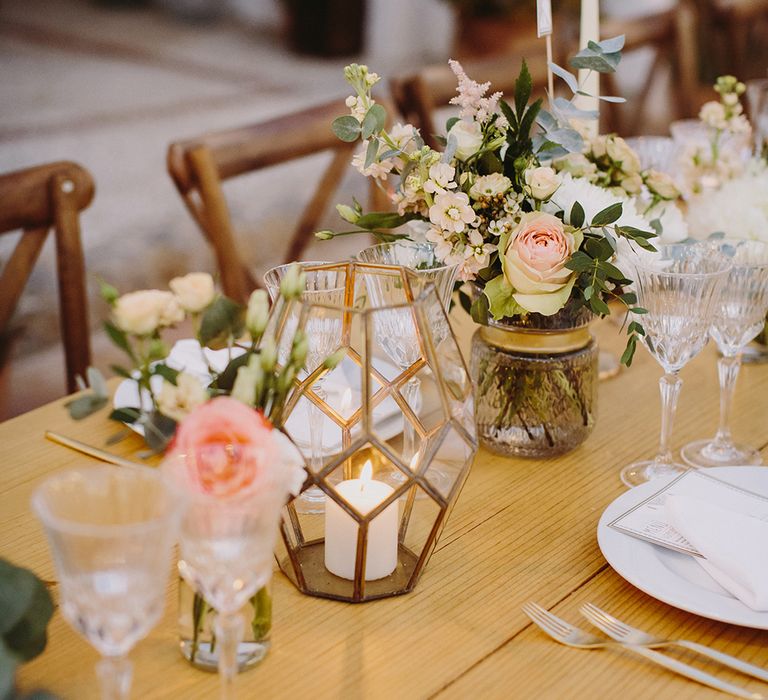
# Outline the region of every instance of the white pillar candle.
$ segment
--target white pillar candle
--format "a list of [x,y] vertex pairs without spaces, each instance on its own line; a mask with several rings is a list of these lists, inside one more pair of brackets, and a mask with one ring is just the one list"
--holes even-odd
[[[582,0],[581,5],[580,36],[580,49],[586,48],[589,41],[600,42],[599,0]],[[599,72],[582,69],[579,72],[579,83],[582,90],[592,96],[599,95]],[[593,111],[599,111],[599,100],[595,97],[577,96],[576,105],[581,109]],[[599,120],[588,120],[584,125],[589,136],[593,137],[598,136]]]
[[[354,580],[359,524],[331,498],[326,497],[325,522],[325,566],[332,573],[345,579]],[[376,580],[390,575],[396,569],[398,549],[398,504],[394,502],[368,523],[367,550],[365,565],[365,581]],[[394,489],[386,484],[371,478],[372,469],[370,459],[363,468],[360,478],[343,481],[336,486],[338,494],[362,515],[366,515],[392,494]]]

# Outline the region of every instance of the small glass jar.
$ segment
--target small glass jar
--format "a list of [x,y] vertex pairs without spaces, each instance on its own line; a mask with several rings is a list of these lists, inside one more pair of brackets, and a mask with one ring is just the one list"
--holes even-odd
[[475,393],[475,417],[478,437],[482,445],[492,451],[506,456],[547,457],[566,453],[581,444],[593,430],[595,420],[598,373],[598,348],[587,327],[593,313],[583,307],[574,311],[567,307],[553,316],[543,316],[534,313],[481,326],[472,337],[471,371]]
[[[213,632],[216,612],[208,605],[202,597],[196,594],[184,580],[179,579],[179,644],[182,655],[195,667],[216,672],[218,665],[218,655],[215,636]],[[244,636],[238,648],[238,669],[241,671],[256,664],[265,657],[270,647],[270,634],[272,619],[272,597],[271,582],[259,590],[243,608],[240,613],[244,621]]]

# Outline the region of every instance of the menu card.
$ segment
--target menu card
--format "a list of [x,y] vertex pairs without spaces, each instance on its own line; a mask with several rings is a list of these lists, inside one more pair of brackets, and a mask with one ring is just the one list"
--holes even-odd
[[746,490],[716,478],[702,470],[691,469],[685,472],[654,494],[608,524],[613,529],[673,550],[699,557],[703,556],[693,546],[668,523],[664,506],[666,497],[671,494],[685,495],[716,504],[720,507],[768,522],[768,495],[763,495]]

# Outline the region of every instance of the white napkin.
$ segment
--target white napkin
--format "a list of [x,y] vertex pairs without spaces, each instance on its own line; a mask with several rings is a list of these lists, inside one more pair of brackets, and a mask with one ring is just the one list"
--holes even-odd
[[[224,371],[230,360],[230,351],[226,349],[214,350],[207,348],[202,349],[197,339],[183,339],[176,342],[165,361],[167,365],[179,371],[184,371],[194,375],[206,382],[210,381],[210,375],[208,364],[218,372]],[[233,347],[231,353],[232,359],[246,352],[238,347]]]
[[768,611],[768,522],[733,511],[724,509],[712,503],[683,495],[668,495],[664,503],[670,524],[694,546],[705,558],[694,557],[701,567],[724,588],[746,605],[756,611]]

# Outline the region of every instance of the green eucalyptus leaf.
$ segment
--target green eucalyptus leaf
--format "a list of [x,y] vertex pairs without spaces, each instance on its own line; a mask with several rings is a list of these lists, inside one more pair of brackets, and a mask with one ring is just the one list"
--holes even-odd
[[596,214],[591,221],[591,227],[597,227],[604,226],[615,222],[620,218],[623,212],[623,206],[621,202],[617,202],[610,205]]
[[353,142],[357,140],[361,133],[361,126],[357,119],[350,115],[347,115],[336,118],[333,122],[331,127],[334,134],[341,140],[345,142]]
[[109,366],[111,371],[118,376],[128,379],[134,378],[129,370],[119,365],[111,364]]
[[575,201],[572,207],[569,217],[569,224],[577,228],[581,228],[583,226],[585,219],[585,213],[583,208],[581,204],[577,201]]
[[146,443],[152,451],[159,454],[164,453],[175,433],[177,425],[176,421],[155,410],[143,423]]
[[415,214],[410,214],[400,215],[395,212],[369,212],[358,219],[357,224],[360,228],[369,230],[381,228],[386,229],[396,228],[411,220],[419,217]]
[[549,66],[553,73],[564,80],[574,94],[578,91],[578,78],[570,72],[556,64],[550,61]]
[[[363,139],[368,139],[373,135],[378,133],[384,128],[386,121],[386,110],[379,104],[374,104],[369,109],[366,114],[360,127],[360,132]],[[354,119],[354,117],[349,118]]]
[[220,349],[227,347],[229,339],[239,337],[243,329],[245,310],[241,305],[224,296],[218,296],[203,312],[200,325],[199,338],[201,345],[215,349]]
[[618,36],[603,40],[597,43],[603,53],[611,54],[621,52],[625,45],[625,35],[618,35]]

